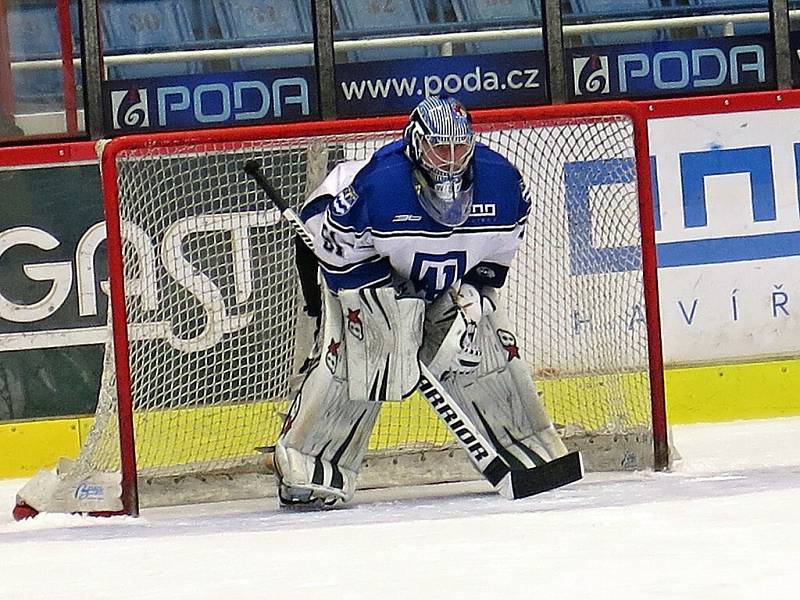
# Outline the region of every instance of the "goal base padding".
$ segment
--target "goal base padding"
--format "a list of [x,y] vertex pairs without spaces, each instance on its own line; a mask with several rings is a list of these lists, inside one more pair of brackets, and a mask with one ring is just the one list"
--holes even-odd
[[[41,470],[22,487],[17,495],[17,506],[27,507],[37,512],[49,512],[105,515],[114,514],[122,514],[124,509],[121,498],[122,492],[122,477],[120,473],[97,471],[89,473],[80,473],[71,468],[73,461],[62,457],[56,470]],[[15,509],[15,514],[28,512],[26,508]]]
[[[218,472],[206,472],[201,475],[188,473],[166,476],[141,473],[138,481],[140,506],[144,508],[192,503],[276,497],[274,472],[270,463],[271,453],[260,453],[240,462],[237,468]],[[121,514],[122,505],[119,499],[119,473],[103,473],[80,476],[69,476],[71,461],[63,458],[56,471],[42,471],[29,481],[20,491],[14,513],[16,519],[30,518],[41,512],[51,512],[105,515]],[[401,452],[372,451],[367,454],[359,476],[358,490],[481,480],[481,476],[472,465],[461,448],[452,444],[444,447],[407,449]],[[649,469],[653,463],[652,437],[644,432],[637,434],[587,434],[562,431],[568,450],[581,452],[585,472]]]
[[38,515],[40,512],[29,505],[23,502],[18,502],[15,506],[12,512],[12,515],[15,521],[21,521],[25,519],[32,518]]

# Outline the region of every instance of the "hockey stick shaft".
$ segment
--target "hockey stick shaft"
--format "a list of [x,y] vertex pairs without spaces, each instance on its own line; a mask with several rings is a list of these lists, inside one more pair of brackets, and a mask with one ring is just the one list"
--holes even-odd
[[244,172],[251,177],[278,209],[309,249],[314,250],[313,238],[302,221],[292,208],[274,188],[264,174],[258,162],[254,160],[248,160],[244,167]]
[[501,458],[496,450],[477,429],[470,419],[438,380],[422,362],[420,362],[421,376],[419,386],[419,391],[458,441],[473,463],[487,480],[495,487],[511,470],[507,462]]
[[[472,462],[490,483],[495,486],[511,471],[510,467],[500,456],[494,447],[487,441],[474,424],[425,365],[420,362],[421,375],[420,391],[466,452]],[[280,211],[282,215],[311,251],[315,252],[312,237],[306,226],[265,177],[257,161],[250,160],[246,163],[244,170],[267,195]]]

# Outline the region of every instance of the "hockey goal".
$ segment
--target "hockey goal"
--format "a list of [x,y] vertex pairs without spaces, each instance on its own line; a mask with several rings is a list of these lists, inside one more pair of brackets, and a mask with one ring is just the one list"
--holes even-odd
[[[274,494],[267,453],[279,433],[305,331],[298,316],[298,288],[293,261],[293,233],[242,170],[246,160],[257,159],[274,186],[297,206],[339,160],[367,158],[374,149],[397,137],[405,118],[384,118],[115,138],[101,148],[109,255],[113,337],[109,340],[94,426],[77,460],[60,465],[58,473],[41,473],[19,493],[21,500],[38,510],[136,514],[141,506]],[[568,446],[582,449],[588,469],[662,469],[669,465],[645,121],[634,104],[618,103],[474,112],[479,139],[508,157],[520,169],[532,192],[533,205],[525,240],[504,291],[523,357],[528,360],[545,403]],[[385,405],[372,436],[360,487],[458,480],[477,476],[422,398]]]

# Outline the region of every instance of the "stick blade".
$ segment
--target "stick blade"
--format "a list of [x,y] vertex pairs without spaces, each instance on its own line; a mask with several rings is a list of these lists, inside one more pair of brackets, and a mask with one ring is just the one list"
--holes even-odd
[[579,480],[583,477],[583,465],[581,456],[579,452],[573,452],[540,466],[524,470],[511,470],[511,476],[512,490],[514,499],[524,498],[560,487]]

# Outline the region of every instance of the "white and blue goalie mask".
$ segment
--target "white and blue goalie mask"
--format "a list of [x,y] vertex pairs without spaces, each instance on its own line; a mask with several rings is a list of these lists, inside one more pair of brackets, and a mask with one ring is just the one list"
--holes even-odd
[[443,99],[432,97],[421,102],[413,111],[404,132],[408,156],[416,166],[415,172],[419,201],[428,214],[439,223],[451,227],[463,224],[469,216],[472,204],[472,162],[475,146],[475,137],[470,117],[460,102],[452,98]]

